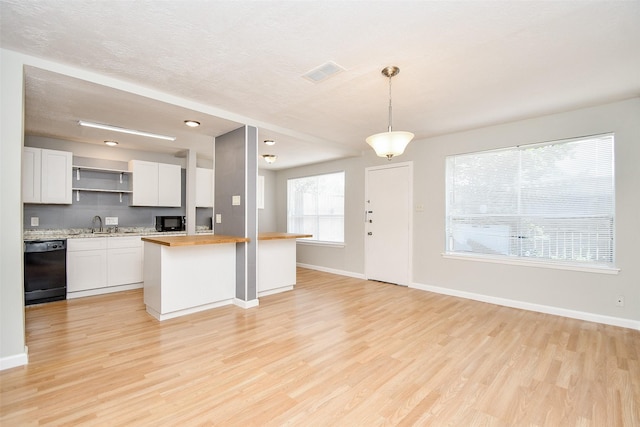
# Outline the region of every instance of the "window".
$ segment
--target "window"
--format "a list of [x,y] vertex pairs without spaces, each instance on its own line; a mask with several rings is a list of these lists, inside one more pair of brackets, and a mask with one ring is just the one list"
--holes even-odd
[[487,255],[502,258],[613,267],[614,257],[614,136],[608,134],[498,150],[449,156],[446,160],[446,253]]
[[292,233],[310,234],[314,236],[306,240],[336,243],[344,243],[344,172],[335,173],[299,178],[289,179],[287,187],[288,200],[287,209],[287,231]]

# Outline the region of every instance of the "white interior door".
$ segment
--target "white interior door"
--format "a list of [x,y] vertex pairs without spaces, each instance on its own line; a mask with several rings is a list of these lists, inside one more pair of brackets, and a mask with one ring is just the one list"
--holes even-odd
[[379,167],[366,168],[365,229],[365,274],[368,279],[408,286],[411,280],[412,262],[412,242],[411,238],[412,228],[412,163],[408,162]]

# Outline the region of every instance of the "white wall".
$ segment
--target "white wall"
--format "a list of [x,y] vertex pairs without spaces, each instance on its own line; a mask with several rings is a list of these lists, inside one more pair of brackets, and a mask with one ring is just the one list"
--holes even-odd
[[25,339],[23,277],[22,220],[21,185],[21,172],[23,137],[23,70],[21,61],[10,52],[0,50],[0,124],[0,282],[0,370],[24,364],[27,360]]
[[[635,99],[438,137],[413,141],[399,161],[414,161],[414,203],[426,206],[423,212],[414,212],[413,265],[414,287],[484,300],[640,329],[640,251],[636,245],[640,240],[640,135],[640,97]],[[616,263],[621,273],[614,275],[448,259],[443,258],[445,228],[445,157],[449,155],[602,133],[615,132],[616,192]],[[376,158],[369,149],[362,157],[291,169],[278,172],[278,225],[286,228],[286,178],[345,170],[347,185],[345,246],[341,249],[298,244],[298,262],[357,276],[364,274],[364,167],[385,164],[386,160]],[[615,303],[617,295],[625,295],[625,307],[617,307]]]
[[264,177],[264,209],[258,209],[258,232],[286,231],[286,227],[280,230],[277,228],[276,211],[276,171],[264,169],[258,169],[258,175]]

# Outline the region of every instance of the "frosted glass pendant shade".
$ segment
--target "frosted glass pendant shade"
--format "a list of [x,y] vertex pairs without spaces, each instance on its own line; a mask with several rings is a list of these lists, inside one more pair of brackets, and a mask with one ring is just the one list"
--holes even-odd
[[261,156],[265,159],[264,160],[269,164],[273,164],[277,159],[277,156],[272,154],[265,154]]
[[414,134],[410,132],[400,131],[390,131],[372,135],[366,138],[366,142],[373,148],[379,157],[385,157],[390,160],[393,156],[402,155],[409,142],[413,139]]
[[375,151],[378,157],[386,157],[389,161],[395,156],[401,155],[404,151],[407,145],[414,137],[414,133],[403,131],[392,131],[392,108],[391,85],[391,79],[399,73],[400,69],[395,66],[387,66],[380,72],[389,79],[389,101],[388,110],[389,124],[387,132],[380,133],[369,136],[366,141]]

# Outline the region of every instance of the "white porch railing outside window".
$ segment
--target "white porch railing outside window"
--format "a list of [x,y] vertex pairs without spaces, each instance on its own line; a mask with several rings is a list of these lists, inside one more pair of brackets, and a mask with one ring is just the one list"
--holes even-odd
[[614,266],[614,236],[615,203],[614,182],[614,139],[612,134],[589,137],[492,151],[451,156],[447,158],[447,181],[446,254],[473,254],[563,263],[576,263],[609,266]]

